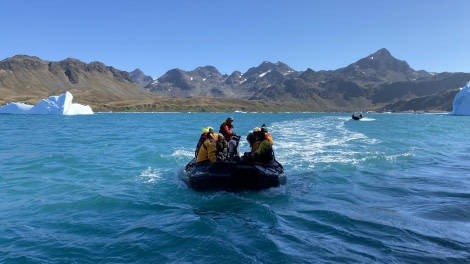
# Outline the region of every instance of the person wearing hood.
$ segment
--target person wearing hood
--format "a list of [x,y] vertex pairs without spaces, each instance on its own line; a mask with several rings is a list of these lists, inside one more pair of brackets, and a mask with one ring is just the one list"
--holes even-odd
[[214,133],[209,133],[207,139],[205,139],[202,145],[199,150],[196,161],[197,163],[210,161],[211,162],[216,162],[217,160],[217,150],[218,134]]
[[197,157],[201,146],[202,146],[204,142],[208,137],[208,136],[210,133],[214,133],[214,129],[212,127],[208,126],[208,127],[203,128],[195,150],[195,157]]

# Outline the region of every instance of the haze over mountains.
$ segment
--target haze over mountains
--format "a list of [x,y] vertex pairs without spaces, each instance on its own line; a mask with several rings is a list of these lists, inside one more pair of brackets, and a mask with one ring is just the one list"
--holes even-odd
[[190,71],[171,69],[162,76],[154,79],[138,69],[130,73],[107,66],[100,62],[85,63],[75,59],[68,59],[58,62],[44,61],[36,57],[20,55],[0,61],[0,105],[12,101],[32,101],[66,91],[71,91],[77,103],[91,105],[95,111],[108,110],[147,111],[229,111],[236,110],[259,111],[361,111],[385,109],[395,111],[421,110],[432,111],[452,111],[452,99],[458,91],[470,78],[470,73],[432,73],[412,69],[406,61],[395,59],[386,48],[380,50],[343,68],[328,71],[308,69],[304,71],[296,71],[283,62],[264,62],[243,73],[236,71],[229,75],[220,73],[214,66],[202,66]]

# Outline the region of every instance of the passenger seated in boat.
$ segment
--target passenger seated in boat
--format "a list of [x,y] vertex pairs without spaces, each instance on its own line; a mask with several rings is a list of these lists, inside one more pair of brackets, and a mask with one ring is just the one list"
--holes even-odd
[[256,141],[256,139],[253,133],[251,132],[247,135],[246,139],[250,145],[251,153],[254,153],[258,147],[260,142]]
[[227,141],[230,141],[232,138],[232,136],[233,132],[232,132],[234,125],[233,127],[233,123],[234,119],[232,117],[228,117],[220,126],[219,131],[219,133],[222,133]]
[[249,152],[245,152],[244,156],[244,160],[249,161],[259,162],[262,163],[271,163],[274,159],[274,153],[271,145],[264,132],[258,131],[254,131],[253,134],[255,138],[255,140],[259,142],[259,146],[257,148],[253,153]]
[[196,161],[197,163],[202,162],[210,161],[211,162],[216,162],[217,160],[217,150],[218,134],[213,133],[209,133],[209,134],[207,138],[203,143],[199,150]]
[[232,160],[235,156],[239,156],[238,151],[238,142],[237,142],[240,138],[237,134],[233,132],[233,123],[234,119],[231,117],[229,117],[220,125],[219,132],[223,134],[228,145],[228,156],[229,160]]
[[[256,126],[253,130],[253,132],[251,132],[247,135],[246,139],[250,145],[251,151],[249,152],[253,153],[258,149],[260,142],[261,142],[260,137],[256,138],[254,133],[258,133],[260,132],[264,133],[264,138],[266,138],[272,146],[273,144],[272,136],[268,133],[268,131],[264,123],[261,128],[257,127]],[[260,134],[261,135],[261,139],[263,139],[262,135]]]
[[253,136],[254,143],[251,149],[251,153],[254,153],[259,147],[260,141],[261,143],[261,138],[258,136],[255,135],[261,135],[261,129],[259,127],[255,127],[252,132]]
[[269,142],[272,146],[274,143],[274,142],[271,135],[269,133],[267,128],[265,124],[264,123],[261,127],[261,131],[265,133],[266,139],[268,139]]
[[214,131],[212,127],[208,126],[208,127],[202,129],[202,134],[201,134],[195,150],[195,157],[199,156],[198,155],[199,150],[202,145],[207,138],[209,134],[210,133],[214,133]]
[[217,152],[216,159],[218,161],[226,161],[228,158],[228,146],[223,134],[219,133],[218,136],[218,140],[216,144],[217,148]]

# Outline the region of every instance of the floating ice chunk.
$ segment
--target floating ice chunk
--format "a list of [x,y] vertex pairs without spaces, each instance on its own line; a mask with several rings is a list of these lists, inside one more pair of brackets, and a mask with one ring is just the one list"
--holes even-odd
[[470,81],[466,83],[466,84],[456,95],[453,102],[453,111],[449,114],[456,115],[470,115]]
[[70,92],[66,92],[59,96],[51,96],[47,99],[43,99],[35,105],[30,105],[22,103],[15,103],[13,102],[0,107],[0,113],[9,114],[53,114],[74,115],[93,114],[91,107],[87,105],[76,104],[72,103],[73,96]]

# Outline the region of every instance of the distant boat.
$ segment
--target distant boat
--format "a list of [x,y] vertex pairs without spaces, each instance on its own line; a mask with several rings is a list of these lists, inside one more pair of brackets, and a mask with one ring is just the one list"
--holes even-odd
[[352,119],[355,120],[359,120],[363,118],[362,113],[361,113],[357,116],[354,114],[352,114]]

